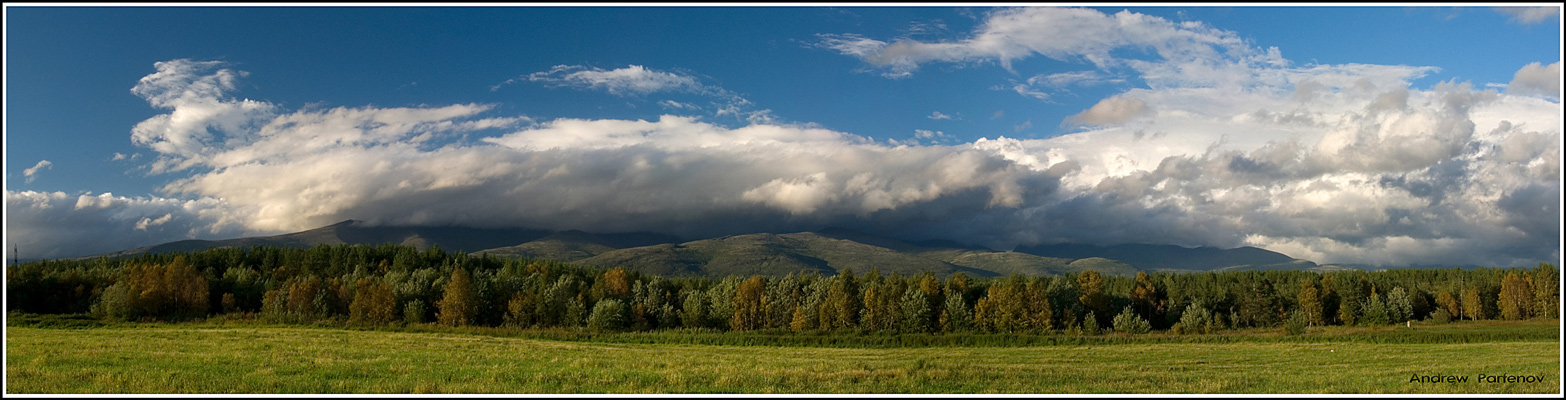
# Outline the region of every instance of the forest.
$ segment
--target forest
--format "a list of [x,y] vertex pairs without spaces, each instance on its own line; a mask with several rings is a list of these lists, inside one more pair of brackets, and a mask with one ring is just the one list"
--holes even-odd
[[999,333],[1140,334],[1155,330],[1195,334],[1255,327],[1283,327],[1293,335],[1310,326],[1339,325],[1374,326],[1419,321],[1556,319],[1559,312],[1559,270],[1550,264],[1521,268],[1347,270],[1328,272],[1290,270],[1104,275],[1089,269],[1074,276],[971,278],[959,273],[941,279],[929,274],[907,276],[846,270],[834,275],[794,274],[780,277],[664,278],[619,268],[595,270],[547,260],[473,255],[390,245],[323,245],[310,248],[254,247],[138,255],[133,257],[35,261],[7,268],[7,297],[9,312],[41,314],[82,314],[117,321],[176,321],[233,315],[277,323],[333,323],[372,326],[436,323],[443,325],[536,328],[574,327],[596,331],[648,331],[682,328],[704,328],[736,331],[925,333],[968,332]]

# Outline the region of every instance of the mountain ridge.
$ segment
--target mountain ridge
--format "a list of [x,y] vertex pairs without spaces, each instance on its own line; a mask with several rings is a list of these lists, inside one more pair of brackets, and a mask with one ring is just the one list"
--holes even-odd
[[436,246],[448,251],[462,251],[477,255],[547,259],[603,268],[623,267],[645,273],[675,276],[781,275],[812,272],[830,275],[851,269],[862,274],[874,268],[884,273],[911,275],[928,272],[942,277],[959,272],[978,277],[1017,275],[1041,276],[1072,275],[1089,269],[1108,274],[1127,275],[1142,271],[1211,271],[1324,268],[1313,262],[1254,247],[1223,249],[1209,247],[1187,248],[1169,245],[1129,244],[1106,246],[1075,244],[1018,246],[1012,251],[999,251],[949,240],[909,241],[841,228],[828,228],[813,232],[743,234],[687,241],[674,236],[649,232],[593,233],[578,230],[494,229],[457,227],[373,226],[353,219],[314,229],[278,235],[217,240],[182,240],[82,258],[256,246],[307,247],[324,244],[408,244],[423,250]]

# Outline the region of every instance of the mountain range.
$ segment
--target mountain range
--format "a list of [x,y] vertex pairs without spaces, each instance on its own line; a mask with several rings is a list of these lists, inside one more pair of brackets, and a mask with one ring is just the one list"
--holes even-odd
[[590,233],[576,230],[562,231],[452,227],[374,226],[350,220],[320,228],[281,235],[220,240],[185,240],[92,256],[98,257],[199,250],[222,247],[278,246],[283,247],[308,247],[324,244],[398,244],[483,255],[548,259],[604,268],[618,267],[667,276],[783,275],[796,272],[817,272],[827,276],[849,268],[861,274],[872,269],[909,275],[927,272],[942,277],[958,272],[978,277],[1019,275],[1040,276],[1075,274],[1088,269],[1108,274],[1127,275],[1142,271],[1210,271],[1330,268],[1256,247],[1222,249],[1210,247],[1188,248],[1170,245],[1130,244],[1107,246],[1068,244],[1021,246],[1007,252],[949,241],[912,242],[840,228],[831,228],[815,232],[746,234],[690,241],[663,234],[644,232],[620,233]]

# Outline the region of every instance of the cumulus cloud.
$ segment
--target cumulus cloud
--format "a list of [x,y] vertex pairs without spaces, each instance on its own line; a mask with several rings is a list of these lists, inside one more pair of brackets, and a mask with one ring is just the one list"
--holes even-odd
[[927,116],[928,119],[937,120],[951,120],[956,117],[942,113],[938,111],[933,111],[931,115]]
[[1496,10],[1512,16],[1511,21],[1523,24],[1532,24],[1541,23],[1549,19],[1560,15],[1560,7],[1556,6],[1545,6],[1541,7],[1496,7]]
[[245,99],[235,100],[225,95],[245,73],[222,68],[226,64],[216,61],[199,62],[185,59],[154,63],[157,72],[140,79],[131,91],[157,108],[170,109],[170,113],[160,115],[137,124],[132,130],[132,142],[160,153],[160,159],[150,167],[155,172],[186,169],[202,160],[208,154],[225,145],[228,138],[214,133],[240,131],[249,128],[248,124],[264,121],[272,114],[274,107],[268,103]]
[[1123,97],[1113,97],[1102,100],[1087,110],[1066,118],[1067,122],[1080,125],[1112,125],[1126,122],[1137,116],[1144,114],[1147,110],[1146,103],[1136,98]]
[[[1100,244],[1143,243],[1230,247],[1253,245],[1328,263],[1515,265],[1559,260],[1561,110],[1559,102],[1450,81],[1419,89],[1409,84],[1435,68],[1352,64],[1293,67],[1270,51],[1247,48],[1235,35],[1192,22],[1175,23],[1131,12],[1106,15],[1091,10],[1025,9],[994,12],[969,40],[928,43],[904,40],[891,44],[853,35],[826,36],[823,43],[890,71],[911,74],[920,63],[1016,60],[1034,54],[1130,68],[1148,83],[1114,95],[1072,118],[1083,130],[1046,139],[982,139],[969,143],[879,143],[853,133],[754,118],[734,128],[691,116],[663,115],[654,120],[563,118],[544,121],[494,115],[496,106],[472,104],[410,108],[349,107],[287,111],[267,103],[235,100],[228,95],[240,73],[197,62],[180,64],[197,70],[177,79],[151,79],[167,91],[143,96],[156,108],[223,111],[183,114],[178,123],[201,130],[165,130],[138,144],[158,152],[157,162],[189,170],[163,187],[169,198],[132,198],[35,192],[6,193],[12,237],[38,237],[32,246],[66,248],[102,233],[53,227],[103,225],[126,236],[166,238],[308,229],[350,218],[378,223],[665,232],[692,238],[763,231],[788,232],[839,226],[915,239],[951,239],[1004,249],[1020,244],[1071,242]],[[1163,56],[1153,61],[1111,57],[1123,46],[1144,46]],[[477,130],[490,133],[471,140],[435,140]],[[944,132],[915,131],[910,141],[939,139]]]
[[47,160],[41,160],[33,166],[24,170],[23,173],[26,179],[26,183],[32,183],[39,171],[52,168],[53,163]]
[[219,199],[209,198],[186,200],[157,197],[124,197],[108,193],[71,195],[63,192],[9,191],[5,195],[7,240],[18,247],[22,257],[31,258],[71,257],[116,251],[180,240],[202,238],[228,238],[247,235],[280,233],[271,231],[247,229],[240,219],[245,215]]
[[1561,75],[1560,62],[1558,61],[1547,66],[1543,66],[1538,62],[1531,63],[1523,67],[1516,72],[1513,79],[1506,87],[1508,92],[1525,95],[1538,95],[1559,101],[1561,97]]

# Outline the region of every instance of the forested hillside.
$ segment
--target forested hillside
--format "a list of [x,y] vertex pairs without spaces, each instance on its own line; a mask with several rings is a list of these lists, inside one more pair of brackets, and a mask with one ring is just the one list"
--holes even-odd
[[705,277],[719,279],[733,275],[758,275],[773,278],[813,272],[831,276],[848,269],[864,272],[871,268],[908,275],[928,272],[942,279],[958,271],[973,277],[1074,275],[1090,269],[1101,273],[1130,276],[1139,271],[1176,272],[1223,270],[1321,269],[1316,263],[1253,247],[1230,249],[1133,244],[1105,247],[1075,244],[1021,246],[1012,251],[998,251],[984,247],[940,240],[913,242],[840,228],[829,228],[814,232],[741,234],[686,242],[675,236],[646,232],[599,233],[518,229],[483,229],[448,226],[378,226],[350,220],[331,225],[289,234],[221,240],[185,240],[87,257],[81,259],[199,251],[223,247],[247,248],[258,247],[310,248],[317,245],[376,244],[388,243],[412,246],[421,251],[434,247],[473,254],[564,261],[587,267],[616,268],[669,277]]
[[251,315],[265,320],[301,323],[322,320],[369,325],[432,322],[455,326],[582,327],[600,330],[649,330],[683,327],[747,330],[923,332],[1146,332],[1151,329],[1199,332],[1250,327],[1329,325],[1381,325],[1416,320],[1557,318],[1559,307],[1558,269],[1546,263],[1531,268],[1419,269],[1320,272],[1291,270],[1172,273],[1138,273],[1134,276],[1107,275],[1091,269],[1054,277],[1011,276],[979,279],[958,271],[941,279],[930,273],[902,274],[895,265],[833,274],[797,273],[780,276],[666,277],[617,268],[590,268],[546,260],[481,256],[396,245],[322,245],[306,249],[274,247],[228,248],[98,259],[38,261],[7,268],[9,310],[30,313],[87,313],[118,320],[177,320],[223,314]]

